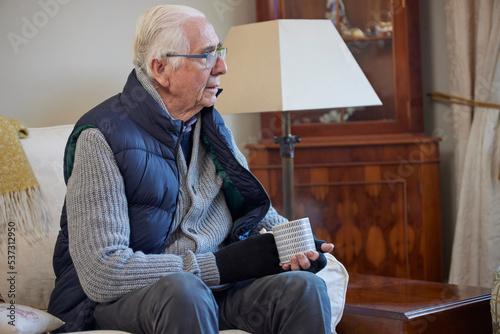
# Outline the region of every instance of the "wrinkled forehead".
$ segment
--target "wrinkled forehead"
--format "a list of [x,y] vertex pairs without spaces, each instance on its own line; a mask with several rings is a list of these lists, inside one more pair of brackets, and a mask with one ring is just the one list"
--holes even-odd
[[213,51],[220,46],[220,42],[212,24],[208,20],[204,18],[194,18],[187,21],[184,25],[184,30],[186,38],[190,41],[190,54],[201,54]]

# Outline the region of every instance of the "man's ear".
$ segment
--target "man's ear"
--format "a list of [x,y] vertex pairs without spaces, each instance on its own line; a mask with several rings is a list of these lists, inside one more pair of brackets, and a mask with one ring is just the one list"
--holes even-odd
[[155,79],[161,86],[166,87],[169,85],[169,73],[171,69],[172,68],[168,65],[167,61],[162,58],[161,59],[153,58],[150,63],[150,67]]

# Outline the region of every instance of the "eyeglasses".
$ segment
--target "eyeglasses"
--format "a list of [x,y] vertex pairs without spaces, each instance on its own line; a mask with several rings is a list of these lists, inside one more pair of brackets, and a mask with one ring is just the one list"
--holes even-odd
[[219,57],[223,59],[224,60],[227,52],[227,48],[223,47],[225,48],[220,48],[212,52],[207,53],[200,55],[180,55],[168,54],[164,56],[167,57],[176,57],[197,58],[204,58],[205,68],[209,69],[214,68],[216,64]]

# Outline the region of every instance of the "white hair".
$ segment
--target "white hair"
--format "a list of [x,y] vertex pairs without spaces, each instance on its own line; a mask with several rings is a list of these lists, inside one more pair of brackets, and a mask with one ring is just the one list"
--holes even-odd
[[[153,83],[155,80],[153,74],[149,65],[152,59],[159,58],[169,53],[178,54],[189,54],[190,42],[185,36],[183,25],[188,21],[195,18],[206,18],[203,13],[191,7],[179,5],[161,5],[145,10],[139,17],[136,25],[136,29],[132,44],[132,55],[134,65],[142,70]],[[178,67],[180,62],[184,60],[180,57],[171,57],[167,58],[174,69]]]

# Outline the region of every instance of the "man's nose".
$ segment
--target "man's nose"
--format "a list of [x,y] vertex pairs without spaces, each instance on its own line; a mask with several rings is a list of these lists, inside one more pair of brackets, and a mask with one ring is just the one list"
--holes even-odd
[[222,57],[218,57],[215,65],[212,69],[212,75],[222,75],[226,74],[227,70],[227,65],[225,61]]

